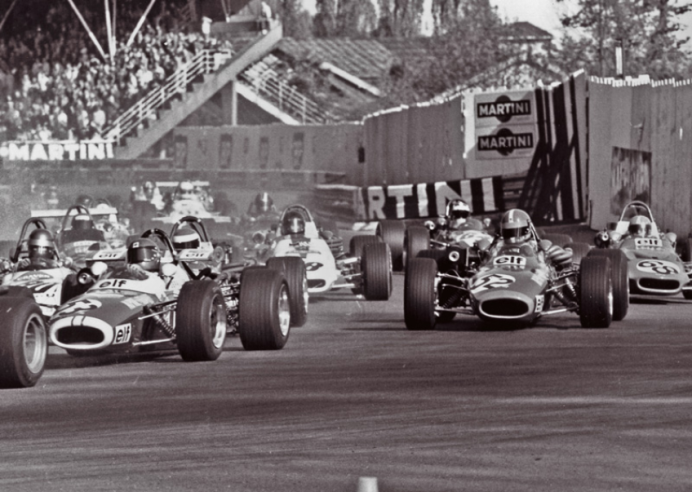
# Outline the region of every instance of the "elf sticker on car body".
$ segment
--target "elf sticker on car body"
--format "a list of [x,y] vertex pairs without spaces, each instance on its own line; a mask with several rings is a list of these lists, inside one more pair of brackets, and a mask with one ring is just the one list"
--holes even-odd
[[493,261],[494,266],[502,267],[512,269],[524,269],[526,265],[526,258],[522,256],[508,255],[497,256]]
[[120,344],[129,342],[131,337],[132,331],[132,325],[129,323],[126,324],[115,326],[113,344]]
[[540,313],[543,311],[545,299],[544,295],[537,295],[535,298],[535,313]]
[[479,278],[473,282],[471,292],[475,294],[487,290],[495,288],[506,288],[517,280],[513,276],[502,274],[494,273],[489,275]]
[[647,273],[651,273],[661,275],[667,275],[680,273],[678,266],[671,262],[660,260],[655,260],[642,260],[637,263],[637,269],[643,272]]
[[634,242],[636,249],[661,249],[663,244],[661,240],[656,238],[635,238]]

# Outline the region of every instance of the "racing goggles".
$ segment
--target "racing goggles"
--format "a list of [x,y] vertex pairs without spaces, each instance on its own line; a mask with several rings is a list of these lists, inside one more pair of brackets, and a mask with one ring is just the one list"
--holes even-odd
[[520,227],[522,228],[502,229],[502,235],[503,239],[510,242],[515,242],[518,240],[524,240],[528,238],[529,234],[529,227]]
[[454,210],[450,211],[450,218],[454,220],[463,218],[464,219],[468,218],[470,215],[470,211],[466,210]]

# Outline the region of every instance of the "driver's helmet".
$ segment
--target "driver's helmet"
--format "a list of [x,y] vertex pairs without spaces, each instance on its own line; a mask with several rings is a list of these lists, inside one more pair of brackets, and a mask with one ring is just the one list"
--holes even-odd
[[301,214],[296,212],[292,212],[285,215],[283,219],[282,227],[284,235],[293,234],[305,234],[305,223],[304,219]]
[[36,259],[41,259],[50,260],[55,258],[55,246],[52,235],[47,229],[36,229],[30,233],[28,241],[29,258],[33,260]]
[[80,205],[86,208],[91,208],[93,205],[93,199],[91,196],[87,195],[79,195],[75,202],[76,205]]
[[72,230],[77,230],[84,231],[93,229],[95,227],[92,219],[88,215],[84,214],[79,214],[72,218],[71,226]]
[[265,214],[271,211],[273,204],[273,200],[267,192],[261,192],[256,195],[254,201],[256,213],[261,214]]
[[172,238],[172,243],[177,252],[184,249],[195,249],[199,247],[201,243],[200,235],[193,229],[189,227],[178,228]]
[[518,209],[511,209],[504,214],[501,220],[500,226],[502,238],[508,243],[513,244],[523,243],[531,238],[531,220],[529,216],[525,211]]
[[195,193],[195,188],[191,181],[182,181],[179,186],[179,191],[178,196],[183,199],[188,199],[193,197]]
[[143,192],[147,199],[151,199],[152,198],[154,194],[155,186],[153,182],[151,181],[146,181],[142,186]]
[[628,230],[630,235],[638,237],[645,237],[651,234],[651,222],[649,218],[641,215],[638,215],[631,218]]
[[457,229],[461,227],[466,223],[467,219],[470,215],[470,207],[463,199],[453,199],[447,204],[446,211],[446,217],[449,229]]
[[152,239],[142,238],[133,242],[129,247],[127,253],[127,261],[128,265],[138,265],[143,269],[150,272],[157,272],[160,264],[160,251],[156,244]]

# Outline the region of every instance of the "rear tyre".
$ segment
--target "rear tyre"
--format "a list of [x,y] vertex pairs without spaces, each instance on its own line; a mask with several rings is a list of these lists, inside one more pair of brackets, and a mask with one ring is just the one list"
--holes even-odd
[[289,337],[291,320],[290,309],[289,288],[282,274],[272,269],[261,267],[249,267],[244,270],[241,279],[239,303],[239,322],[238,331],[242,345],[247,350],[277,350],[283,348]]
[[0,314],[3,318],[3,322],[0,326],[0,388],[20,388],[34,386],[43,374],[48,351],[48,337],[46,323],[39,307],[33,299],[9,297],[3,297],[0,301]]
[[392,290],[392,272],[391,253],[388,245],[384,243],[377,243],[365,245],[361,262],[361,269],[363,280],[363,296],[368,300],[389,300]]
[[226,306],[220,286],[214,280],[199,280],[185,283],[181,289],[176,309],[176,337],[178,350],[184,361],[210,361],[218,359],[222,352],[227,332]]
[[395,271],[403,271],[403,258],[404,240],[406,229],[405,225],[403,222],[396,220],[385,220],[378,223],[376,231],[376,235],[380,237],[384,243],[388,244],[392,255],[392,269]]
[[605,328],[609,327],[613,317],[613,299],[610,258],[601,256],[590,256],[582,260],[580,272],[580,321],[583,328]]
[[431,258],[409,258],[407,265],[407,269],[405,277],[404,296],[404,315],[407,330],[432,330],[436,322],[435,309],[436,296],[435,283],[437,271],[437,263]]
[[403,256],[402,260],[405,268],[407,268],[407,262],[411,259],[417,257],[419,252],[430,248],[430,232],[425,226],[409,226],[405,232]]
[[305,264],[301,258],[295,257],[274,257],[267,260],[266,267],[279,271],[285,278],[288,286],[290,303],[291,326],[296,327],[300,327],[304,325],[307,319],[309,298],[307,282],[307,272]]
[[622,320],[626,317],[629,306],[629,299],[630,295],[627,259],[623,252],[617,249],[593,249],[588,256],[604,256],[610,259],[611,266],[613,297],[613,320],[618,321]]
[[381,242],[381,237],[374,235],[358,235],[352,237],[349,246],[349,253],[351,257],[356,257],[360,258],[363,253],[363,249],[366,244],[371,244]]

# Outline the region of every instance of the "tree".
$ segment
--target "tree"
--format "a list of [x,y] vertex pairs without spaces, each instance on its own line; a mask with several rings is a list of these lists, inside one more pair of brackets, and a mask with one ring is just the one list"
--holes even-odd
[[688,54],[684,49],[684,44],[689,40],[679,38],[676,33],[682,30],[677,18],[692,9],[692,4],[681,0],[578,0],[576,13],[562,16],[561,20],[564,26],[576,30],[578,34],[565,33],[559,55],[556,60],[562,67],[572,71],[582,67],[593,75],[616,76],[615,55],[617,46],[623,47],[627,75],[648,74],[655,78],[664,78],[687,75]]

